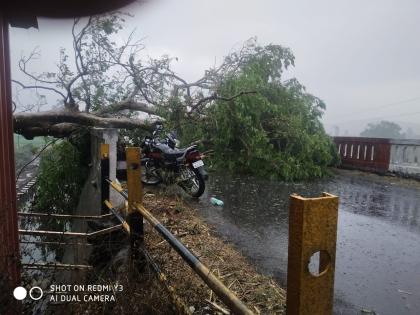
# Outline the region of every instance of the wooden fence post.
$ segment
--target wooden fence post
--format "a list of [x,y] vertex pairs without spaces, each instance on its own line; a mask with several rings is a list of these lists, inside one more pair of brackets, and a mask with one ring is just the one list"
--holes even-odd
[[141,172],[141,155],[140,148],[136,147],[126,147],[127,174],[128,200],[128,206],[127,221],[130,227],[130,236],[132,253],[132,257],[135,259],[139,258],[139,247],[142,246],[144,238],[143,217],[139,212],[134,209],[134,203],[142,203],[142,195]]
[[338,208],[338,197],[324,192],[322,197],[316,198],[306,198],[296,195],[290,196],[288,265],[287,278],[287,315],[327,315],[332,314],[333,307],[334,285]]

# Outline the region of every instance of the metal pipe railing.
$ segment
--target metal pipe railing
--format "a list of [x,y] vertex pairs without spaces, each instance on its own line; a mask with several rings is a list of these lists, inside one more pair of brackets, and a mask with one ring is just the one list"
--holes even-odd
[[93,220],[106,219],[113,215],[112,214],[96,215],[73,215],[59,214],[45,213],[25,212],[19,212],[17,213],[19,217],[36,217],[66,219],[91,219]]
[[[157,279],[162,283],[163,283],[169,293],[171,298],[177,309],[181,314],[185,314],[190,315],[192,314],[188,307],[179,297],[176,293],[175,288],[169,284],[166,276],[155,262],[151,256],[146,249],[142,245],[139,249],[144,255],[157,275]],[[125,219],[121,216],[116,208],[112,205],[110,201],[106,200],[104,202],[110,211],[115,214],[117,218],[121,223],[127,233],[130,234],[130,227]]]
[[105,204],[111,212],[111,213],[115,215],[116,217],[121,223],[124,229],[129,233],[130,233],[130,227],[126,220],[124,219],[118,211],[118,210],[113,207],[111,203],[107,200],[104,201]]
[[89,233],[74,232],[60,231],[55,231],[33,230],[27,230],[19,229],[18,231],[20,235],[27,235],[42,236],[47,235],[62,236],[77,237],[86,238],[99,236],[105,234],[121,229],[122,225],[117,225]]
[[89,265],[71,264],[51,263],[22,263],[21,266],[26,269],[77,269],[93,270],[93,267]]
[[[234,293],[225,286],[201,261],[181,242],[167,229],[146,209],[140,203],[134,203],[134,208],[151,224],[154,229],[158,231],[165,240],[169,243],[197,274],[215,293],[235,314],[253,314],[242,301],[239,300]],[[128,195],[121,186],[114,182],[107,179],[108,183],[128,201]]]
[[47,245],[64,246],[93,246],[93,245],[89,243],[71,242],[59,242],[45,241],[47,242],[41,241],[20,241],[20,244],[29,244],[40,245],[44,245],[49,246]]

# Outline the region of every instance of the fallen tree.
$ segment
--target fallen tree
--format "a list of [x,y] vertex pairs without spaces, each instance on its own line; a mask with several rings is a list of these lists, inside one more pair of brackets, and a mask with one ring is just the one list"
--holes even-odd
[[132,119],[123,117],[101,117],[88,113],[63,110],[61,111],[48,111],[32,113],[18,113],[14,115],[14,131],[24,136],[25,138],[30,139],[37,136],[42,136],[65,137],[71,134],[81,126],[88,127],[116,128],[131,129],[138,128],[148,130],[150,129],[150,125],[148,122],[136,119]]
[[245,45],[241,51],[230,54],[220,66],[207,70],[203,77],[193,82],[188,82],[172,71],[170,66],[173,59],[168,57],[140,59],[144,47],[141,41],[135,41],[133,31],[124,42],[117,34],[122,30],[126,15],[118,13],[74,20],[72,29],[73,47],[72,59],[65,49],[61,49],[58,65],[56,72],[33,73],[29,69],[31,63],[39,57],[39,53],[36,49],[26,57],[22,57],[19,63],[20,70],[25,76],[28,82],[12,80],[19,90],[35,90],[41,98],[45,98],[41,91],[55,94],[60,98],[54,109],[41,111],[39,106],[19,104],[14,115],[14,131],[29,139],[38,136],[66,137],[81,127],[99,127],[149,130],[151,121],[163,119],[162,113],[172,112],[171,99],[176,98],[182,100],[183,115],[200,117],[202,110],[212,102],[219,100],[230,100],[255,91],[241,91],[233,95],[219,95],[218,88],[225,77],[231,76],[240,70],[241,65],[257,53],[253,47]]

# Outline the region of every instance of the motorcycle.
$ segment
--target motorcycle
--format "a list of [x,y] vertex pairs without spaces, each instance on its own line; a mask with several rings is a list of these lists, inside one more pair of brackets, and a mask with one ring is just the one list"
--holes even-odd
[[156,185],[160,183],[168,184],[177,184],[191,196],[197,198],[203,194],[205,189],[205,181],[209,177],[204,168],[203,156],[198,150],[196,145],[192,145],[186,148],[178,149],[179,142],[174,132],[167,133],[165,139],[160,139],[159,136],[163,129],[163,125],[157,124],[153,132],[152,137],[146,136],[141,144],[142,152],[143,156],[141,161],[142,167],[142,182],[147,185]]

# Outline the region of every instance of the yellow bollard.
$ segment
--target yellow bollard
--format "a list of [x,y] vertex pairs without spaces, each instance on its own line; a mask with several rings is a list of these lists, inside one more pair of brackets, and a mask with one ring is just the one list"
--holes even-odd
[[128,208],[129,213],[133,212],[133,203],[142,203],[142,196],[141,173],[141,153],[140,148],[136,147],[127,147],[126,150],[127,174],[128,198],[129,206],[129,210]]
[[[338,210],[338,197],[324,192],[321,198],[306,198],[296,195],[291,195],[290,199],[289,220],[289,238],[287,284],[287,315],[327,315],[332,314],[333,307],[334,283]],[[318,263],[318,267],[313,271],[313,262]]]
[[136,260],[139,256],[139,247],[142,246],[144,237],[143,218],[139,212],[134,210],[134,204],[142,204],[142,195],[141,172],[141,153],[140,148],[134,147],[128,147],[126,150],[127,174],[128,202],[128,210],[127,221],[130,227],[130,233],[132,256]]

